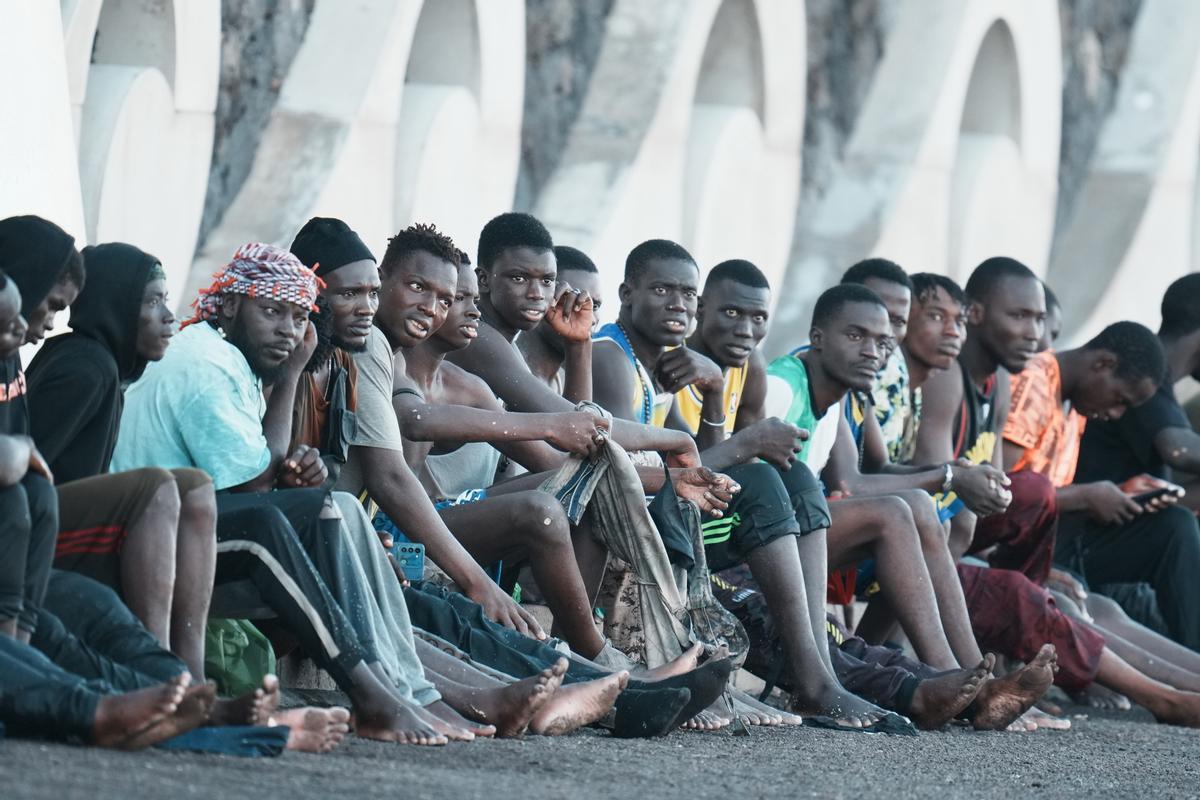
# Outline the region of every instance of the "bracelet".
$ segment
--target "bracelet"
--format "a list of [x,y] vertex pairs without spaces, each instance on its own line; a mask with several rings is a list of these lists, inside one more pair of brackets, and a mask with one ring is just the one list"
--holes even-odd
[[944,466],[944,474],[941,492],[944,494],[949,493],[952,489],[954,474],[953,468],[951,463],[946,463]]
[[701,423],[715,427],[725,427],[727,417],[723,417],[720,421],[710,421],[701,417]]

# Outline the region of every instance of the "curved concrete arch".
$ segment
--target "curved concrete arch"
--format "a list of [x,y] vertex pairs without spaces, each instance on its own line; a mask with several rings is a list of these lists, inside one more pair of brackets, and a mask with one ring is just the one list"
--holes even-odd
[[[219,77],[220,13],[217,4],[155,0],[80,0],[74,4],[63,35],[72,52],[69,57],[79,142],[79,176],[89,241],[130,241],[161,258],[167,275],[168,291],[177,298],[190,272],[211,161],[215,104]],[[75,82],[85,76],[82,96]]]
[[1071,220],[1061,220],[1048,280],[1054,286],[1071,286],[1070,294],[1063,297],[1065,342],[1083,342],[1110,321],[1129,318],[1157,328],[1161,295],[1172,280],[1197,267],[1197,171],[1200,167],[1196,145],[1200,138],[1200,5],[1146,0],[1137,19],[1115,104],[1103,127]]
[[[421,187],[444,185],[430,175],[452,174],[457,160],[472,161],[454,147],[472,148],[484,180],[457,196],[461,208],[471,209],[471,222],[511,205],[518,163],[524,44],[523,4],[517,0],[368,0],[350,5],[319,1],[261,140],[248,178],[197,258],[191,283],[196,287],[242,243],[255,239],[287,244],[299,226],[312,214],[337,215],[356,228],[378,256],[398,225],[405,224],[431,200]],[[468,47],[459,60],[438,46]],[[450,135],[450,127],[458,123],[472,135]]]
[[[609,16],[606,34],[581,112],[571,132],[561,161],[534,207],[562,243],[583,247],[601,267],[606,293],[615,298],[625,254],[637,243],[651,237],[675,238],[692,249],[704,268],[717,259],[737,256],[755,259],[770,273],[780,275],[790,239],[798,190],[803,117],[804,37],[803,5],[771,0],[642,3],[618,0]],[[771,225],[770,212],[778,212],[783,219]]]
[[[1018,169],[1020,178],[1010,193],[1028,203],[1019,216],[1033,227],[1022,233],[1022,256],[1040,270],[1048,257],[1056,193],[1061,116],[1061,48],[1057,7],[1051,3],[1013,3],[1003,0],[943,1],[900,5],[838,175],[812,213],[800,218],[782,303],[777,310],[767,352],[772,355],[794,346],[806,336],[813,301],[849,265],[872,254],[891,258],[913,271],[950,272],[952,241],[971,241],[996,210],[986,202],[986,186],[972,182]],[[1017,77],[999,83],[1017,87],[1014,110],[1000,126],[975,112],[987,104],[968,99],[994,85],[986,64],[1005,58],[1006,46],[997,30],[1007,30]],[[960,182],[971,190],[959,198],[965,213],[951,210],[957,158]],[[970,78],[982,67],[974,87]]]

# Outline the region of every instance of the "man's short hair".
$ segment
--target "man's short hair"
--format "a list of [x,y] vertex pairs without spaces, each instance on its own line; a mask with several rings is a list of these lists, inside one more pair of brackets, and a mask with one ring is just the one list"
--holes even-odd
[[457,267],[459,263],[459,251],[450,237],[440,231],[432,224],[417,223],[404,229],[389,239],[389,243],[380,265],[380,270],[386,274],[391,272],[407,254],[423,251],[443,260],[451,262]]
[[1122,321],[1109,325],[1084,345],[1083,350],[1103,350],[1111,353],[1118,359],[1114,373],[1120,379],[1136,382],[1149,377],[1157,385],[1161,385],[1166,369],[1165,355],[1159,339],[1149,328],[1133,321]]
[[1161,306],[1162,323],[1160,329],[1161,335],[1170,338],[1179,338],[1200,329],[1200,272],[1193,272],[1179,278],[1168,287],[1164,295]]
[[1057,296],[1046,282],[1043,281],[1042,283],[1045,294],[1045,300],[1046,306],[1048,313],[1051,309],[1056,308],[1062,311],[1062,306]]
[[470,266],[472,263],[468,254],[460,248],[457,252],[459,259],[459,266]]
[[860,261],[853,265],[843,274],[840,283],[845,284],[865,284],[866,280],[874,278],[881,281],[894,283],[912,290],[913,284],[908,274],[895,262],[882,258],[869,258]]
[[816,303],[813,311],[812,322],[812,327],[821,327],[826,325],[848,305],[854,303],[864,303],[876,305],[886,311],[886,307],[879,295],[872,290],[860,284],[840,284],[827,290],[821,294]]
[[731,259],[719,263],[712,268],[706,279],[704,287],[705,291],[710,287],[723,280],[730,281],[754,289],[770,289],[769,281],[761,270],[750,261],[741,259]]
[[695,260],[692,256],[681,244],[665,239],[651,239],[641,243],[632,249],[626,259],[623,281],[628,284],[636,282],[643,274],[649,261],[655,259],[674,259],[686,261],[696,264]]
[[981,262],[972,273],[965,286],[966,294],[972,301],[984,302],[999,282],[1006,278],[1025,278],[1037,280],[1037,276],[1027,266],[1014,258],[996,255]]
[[955,302],[964,308],[968,305],[968,299],[964,291],[955,281],[944,275],[929,273],[916,273],[911,276],[913,298],[918,302],[923,303],[928,302],[936,293],[937,289],[942,289]]
[[587,273],[598,274],[599,270],[591,258],[582,251],[574,247],[563,245],[556,245],[554,249],[558,270],[570,270]]
[[483,228],[479,237],[477,254],[478,266],[489,271],[504,250],[512,248],[525,247],[540,253],[552,250],[554,246],[551,235],[545,226],[536,218],[529,214],[517,212],[507,212],[494,217]]

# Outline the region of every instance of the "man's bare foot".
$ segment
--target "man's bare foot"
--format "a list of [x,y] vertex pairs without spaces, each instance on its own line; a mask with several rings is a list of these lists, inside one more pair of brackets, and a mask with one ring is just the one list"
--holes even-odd
[[117,747],[132,736],[148,729],[175,713],[192,678],[186,672],[161,685],[122,694],[102,696],[97,705],[92,726],[92,744],[101,747]]
[[118,745],[121,749],[136,750],[151,746],[199,727],[207,722],[216,693],[216,686],[211,683],[185,687],[183,696],[173,713],[146,728],[131,735]]
[[986,681],[976,699],[976,712],[971,724],[978,730],[1004,730],[1034,704],[1051,685],[1056,667],[1056,652],[1052,644],[1045,644],[1030,663],[1002,677]]
[[635,676],[638,680],[651,682],[673,677],[696,669],[700,656],[703,652],[703,645],[697,642],[674,660],[654,668],[637,672]]
[[927,730],[938,730],[963,711],[978,695],[989,674],[989,661],[985,658],[976,668],[955,670],[939,676],[921,681],[914,692],[908,715],[919,728]]
[[781,725],[798,726],[803,724],[803,719],[798,716],[763,703],[748,693],[736,688],[730,687],[729,691],[734,702],[734,711],[748,725],[755,725],[772,726]]
[[235,698],[219,698],[214,702],[209,721],[210,725],[264,725],[268,719],[278,708],[280,700],[279,681],[275,675],[269,674],[264,677],[260,688]]
[[537,735],[561,735],[600,720],[611,710],[618,695],[622,690],[622,684],[628,682],[628,672],[621,671],[596,680],[560,686],[553,696],[549,698],[533,716],[529,725],[529,731]]
[[543,671],[536,675],[497,689],[478,691],[472,705],[457,710],[469,718],[495,726],[497,738],[516,738],[524,734],[534,716],[559,688],[568,665],[567,659],[559,659],[554,666]]
[[1041,710],[1036,705],[1021,715],[1027,724],[1032,724],[1034,729],[1059,730],[1069,730],[1071,727],[1071,720],[1054,715]]
[[832,685],[826,687],[812,698],[806,698],[795,692],[790,700],[790,710],[804,716],[827,716],[843,727],[864,728],[872,726],[889,713],[885,710],[847,691],[842,686]]
[[366,711],[354,710],[352,717],[354,731],[360,737],[405,744],[428,746],[439,746],[447,743],[447,737],[443,734],[436,732],[424,719],[419,710],[396,697],[391,697],[388,707]]
[[1128,711],[1133,707],[1128,697],[1100,684],[1094,682],[1082,691],[1073,695],[1072,699],[1077,703],[1094,709]]
[[289,738],[285,748],[302,752],[319,753],[330,752],[340,744],[348,732],[349,712],[342,708],[323,709],[311,707],[286,710],[269,717],[266,723],[272,725],[285,725],[289,727]]
[[706,710],[700,712],[690,719],[683,723],[681,727],[688,730],[711,731],[719,730],[729,725],[733,721],[725,710],[723,700],[719,700]]
[[497,731],[493,725],[478,723],[467,719],[459,714],[442,700],[438,700],[425,706],[422,710],[426,719],[434,729],[444,734],[452,741],[471,741],[476,737],[493,737]]

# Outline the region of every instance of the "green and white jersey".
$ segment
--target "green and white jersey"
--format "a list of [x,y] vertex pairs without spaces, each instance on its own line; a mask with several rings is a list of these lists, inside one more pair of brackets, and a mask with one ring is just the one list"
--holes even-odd
[[802,443],[799,457],[814,474],[819,476],[827,463],[836,439],[841,415],[841,403],[835,403],[818,418],[814,408],[807,369],[803,361],[795,353],[776,358],[767,366],[767,390],[764,410],[766,416],[779,418],[809,432],[809,439]]

